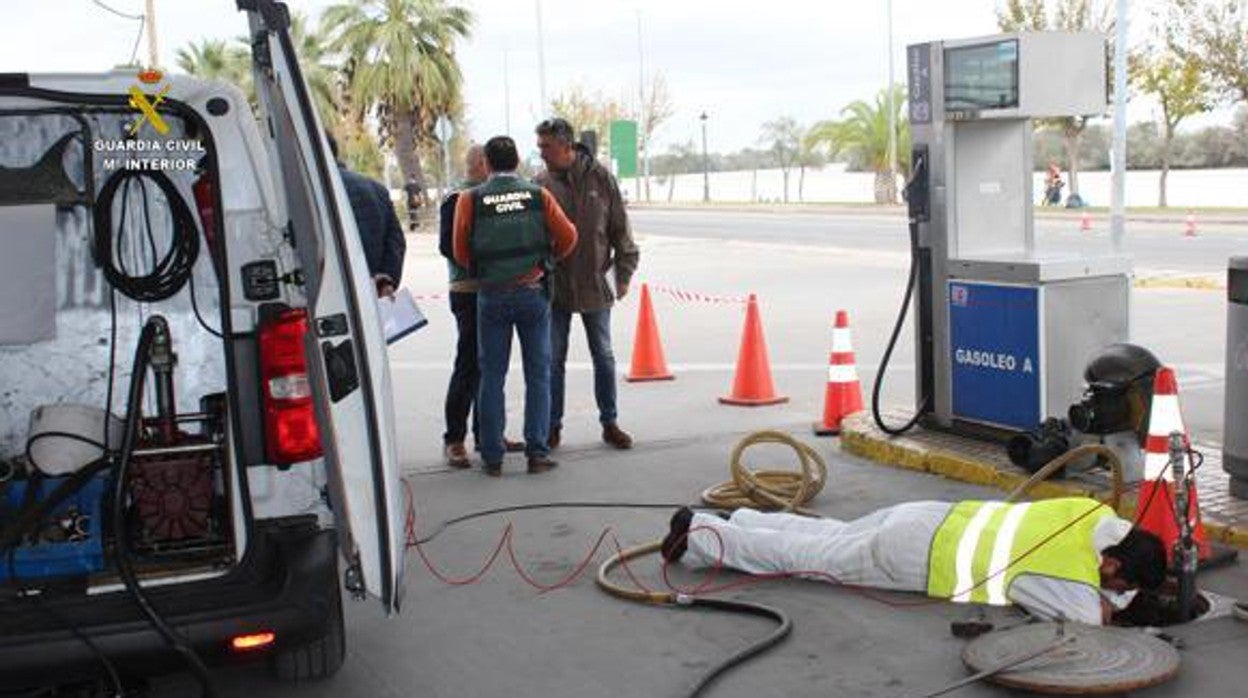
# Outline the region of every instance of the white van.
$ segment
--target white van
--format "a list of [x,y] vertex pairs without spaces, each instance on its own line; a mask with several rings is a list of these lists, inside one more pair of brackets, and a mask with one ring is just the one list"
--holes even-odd
[[0,75],[0,622],[0,685],[5,688],[135,675],[269,657],[281,678],[299,680],[332,676],[345,658],[341,589],[378,599],[388,614],[398,611],[403,588],[404,502],[397,467],[386,348],[376,311],[375,293],[345,193],[293,53],[286,7],[271,0],[237,0],[249,21],[258,109],[233,85],[134,71],[92,75]]

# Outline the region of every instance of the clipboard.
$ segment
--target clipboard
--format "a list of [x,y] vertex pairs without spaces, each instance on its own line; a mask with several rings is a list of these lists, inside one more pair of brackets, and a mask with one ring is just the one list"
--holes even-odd
[[387,344],[392,344],[427,325],[428,321],[416,303],[410,291],[405,288],[401,288],[391,297],[381,297],[377,299],[377,306],[383,333]]

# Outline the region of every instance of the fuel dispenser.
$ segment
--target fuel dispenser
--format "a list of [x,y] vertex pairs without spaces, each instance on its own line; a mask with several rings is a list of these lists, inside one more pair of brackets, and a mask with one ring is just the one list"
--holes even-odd
[[918,421],[926,427],[994,439],[1034,428],[1048,417],[1061,417],[1084,393],[1084,365],[1099,349],[1128,340],[1131,258],[1118,254],[1095,255],[1037,247],[1033,211],[1033,129],[1036,118],[1101,115],[1107,108],[1106,42],[1099,33],[1037,32],[909,45],[907,51],[912,176],[907,190],[916,268],[911,283],[918,287],[916,334]]

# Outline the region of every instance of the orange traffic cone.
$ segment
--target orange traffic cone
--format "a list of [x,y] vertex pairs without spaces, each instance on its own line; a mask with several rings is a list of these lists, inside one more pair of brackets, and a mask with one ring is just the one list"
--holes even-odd
[[789,398],[776,395],[772,379],[767,350],[762,325],[755,295],[751,293],[748,299],[746,319],[731,395],[719,398],[720,403],[744,406],[759,406],[776,404],[786,402]]
[[641,286],[639,314],[636,327],[630,372],[625,379],[631,382],[665,380],[671,380],[675,378],[668,370],[647,284],[643,282]]
[[828,436],[839,435],[842,420],[846,416],[863,410],[863,403],[859,378],[856,369],[847,312],[840,309],[836,315],[825,396],[823,419],[812,426],[816,436]]
[[1079,229],[1082,231],[1087,232],[1092,230],[1092,222],[1090,214],[1085,211],[1081,216],[1079,225]]
[[[1139,491],[1136,520],[1137,526],[1158,536],[1166,549],[1168,561],[1173,561],[1174,546],[1179,535],[1174,496],[1175,483],[1169,457],[1170,432],[1182,432],[1185,447],[1191,447],[1182,417],[1175,374],[1172,368],[1160,367],[1156,374],[1145,449],[1144,478]],[[1200,518],[1196,493],[1193,489],[1188,515],[1193,527],[1200,560],[1209,558],[1210,550]]]
[[1184,233],[1184,237],[1195,237],[1197,233],[1196,219],[1193,213],[1189,212],[1185,218]]

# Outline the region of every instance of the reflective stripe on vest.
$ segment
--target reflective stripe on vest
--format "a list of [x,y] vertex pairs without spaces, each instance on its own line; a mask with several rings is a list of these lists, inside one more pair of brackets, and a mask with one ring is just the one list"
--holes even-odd
[[483,185],[472,190],[474,213],[470,242],[474,267],[474,276],[485,283],[498,283],[510,281],[547,262],[550,256],[550,234],[546,227],[541,187],[510,176],[496,176]]
[[1100,587],[1099,555],[1093,544],[1093,532],[1100,521],[1115,514],[1108,507],[1088,498],[1062,498],[1022,504],[967,501],[954,506],[935,534],[929,559],[928,595],[961,603],[970,602],[1009,606],[1008,589],[1019,574],[1035,574]]

